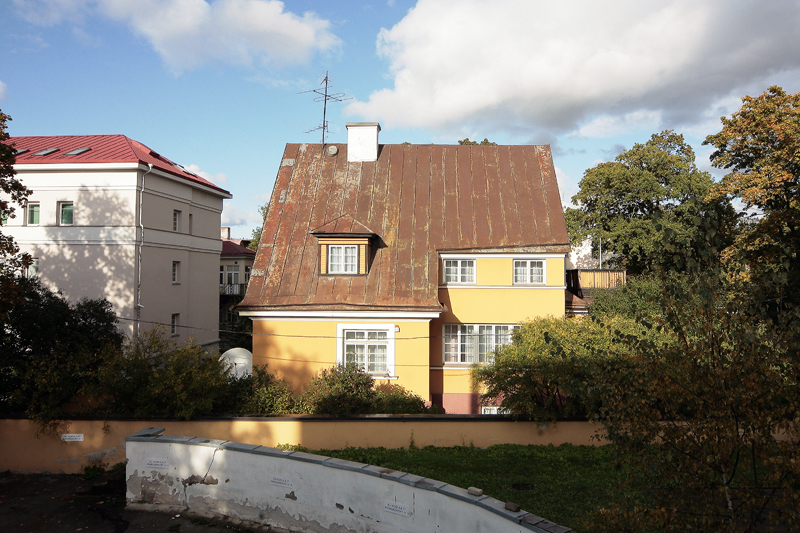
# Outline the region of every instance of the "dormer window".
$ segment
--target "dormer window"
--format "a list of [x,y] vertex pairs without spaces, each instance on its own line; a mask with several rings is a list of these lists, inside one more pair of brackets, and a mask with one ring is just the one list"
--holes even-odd
[[354,245],[327,245],[328,257],[328,273],[333,274],[355,274],[359,272],[358,265],[358,246]]
[[319,257],[320,275],[340,275],[348,276],[368,274],[371,241],[376,235],[364,225],[354,220],[352,216],[344,215],[317,228],[311,232],[318,240],[320,253]]

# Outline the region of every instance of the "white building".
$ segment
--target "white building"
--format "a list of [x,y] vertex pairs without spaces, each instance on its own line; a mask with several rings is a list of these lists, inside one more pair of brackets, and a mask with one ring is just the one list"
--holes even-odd
[[106,297],[113,305],[123,331],[132,334],[162,323],[177,340],[195,339],[201,345],[215,345],[218,341],[217,327],[219,292],[215,281],[220,262],[221,241],[219,231],[223,200],[232,198],[230,193],[176,164],[140,143],[121,135],[14,137],[9,140],[17,150],[15,169],[23,184],[33,191],[24,210],[8,222],[3,232],[13,236],[22,251],[29,253],[34,260],[33,270],[47,286],[59,290],[70,300]]

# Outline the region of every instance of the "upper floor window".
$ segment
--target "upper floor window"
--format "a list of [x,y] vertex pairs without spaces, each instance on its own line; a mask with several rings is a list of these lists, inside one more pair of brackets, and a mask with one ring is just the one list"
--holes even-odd
[[27,216],[26,221],[28,225],[39,225],[40,215],[40,207],[39,203],[27,203]]
[[172,264],[172,276],[171,276],[173,285],[174,284],[179,284],[180,282],[180,262],[178,261],[173,261]]
[[354,245],[328,245],[327,270],[329,274],[356,274],[359,272],[358,267],[358,246]]
[[59,202],[59,225],[65,226],[69,226],[73,225],[74,209],[74,204],[71,202]]
[[545,260],[514,260],[514,284],[545,284]]
[[180,318],[180,314],[176,313],[171,315],[170,332],[171,336],[179,336]]
[[173,213],[173,217],[172,230],[179,233],[180,229],[181,215],[181,211],[179,210],[174,210]]
[[31,258],[30,264],[26,267],[25,267],[23,272],[25,277],[34,278],[38,277],[39,271],[39,258]]
[[492,363],[494,352],[500,346],[510,344],[514,330],[519,329],[520,325],[472,324],[444,324],[444,330],[443,343],[444,363],[464,363],[469,364],[482,363]]
[[444,260],[444,283],[475,283],[475,260]]

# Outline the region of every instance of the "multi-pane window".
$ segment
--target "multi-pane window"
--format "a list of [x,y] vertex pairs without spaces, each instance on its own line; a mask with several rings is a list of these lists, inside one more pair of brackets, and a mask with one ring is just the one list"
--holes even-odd
[[542,260],[514,260],[514,284],[543,284],[545,281],[545,262]]
[[40,218],[40,205],[37,203],[27,203],[27,225],[38,225]]
[[220,269],[219,282],[220,286],[225,284],[225,267],[222,265],[220,265]]
[[444,263],[445,268],[444,279],[445,283],[475,283],[475,260],[445,260]]
[[249,283],[251,268],[250,266],[245,266],[244,271],[244,283],[247,284]]
[[172,336],[176,336],[180,334],[178,330],[180,326],[180,314],[176,313],[171,315],[171,323],[170,332]]
[[173,217],[172,230],[176,232],[180,231],[180,225],[181,211],[177,210],[173,210]]
[[179,284],[180,282],[180,262],[178,261],[173,261],[172,264],[172,283],[175,284]]
[[481,363],[492,363],[494,351],[499,347],[510,344],[514,330],[519,329],[520,325],[445,324],[444,329],[444,363],[464,363],[468,364]]
[[333,274],[356,274],[358,271],[358,246],[352,245],[328,245],[328,256],[327,261],[328,269],[328,273]]
[[367,372],[372,373],[387,374],[389,370],[388,365],[388,334],[386,330],[344,330],[344,363],[354,363]]
[[238,285],[239,281],[239,265],[226,265],[226,284],[231,285]]
[[73,225],[73,219],[74,211],[73,213],[74,204],[71,202],[60,202],[59,205],[59,224],[63,226],[69,226]]

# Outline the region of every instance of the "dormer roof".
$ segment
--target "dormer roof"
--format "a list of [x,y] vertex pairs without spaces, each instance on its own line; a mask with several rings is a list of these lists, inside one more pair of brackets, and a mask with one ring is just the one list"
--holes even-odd
[[309,232],[319,237],[324,236],[332,236],[371,237],[376,235],[376,233],[360,222],[355,219],[352,214],[346,214],[329,221],[314,229]]

